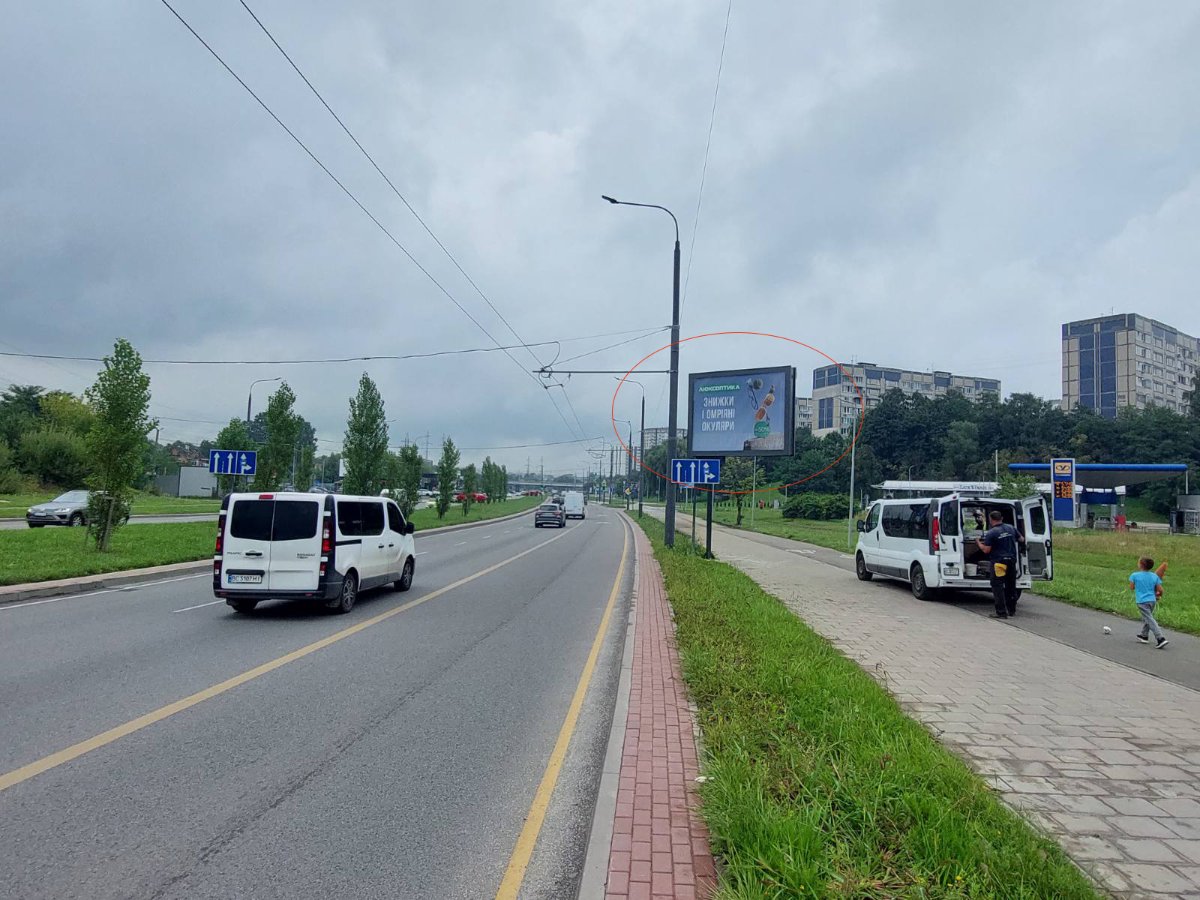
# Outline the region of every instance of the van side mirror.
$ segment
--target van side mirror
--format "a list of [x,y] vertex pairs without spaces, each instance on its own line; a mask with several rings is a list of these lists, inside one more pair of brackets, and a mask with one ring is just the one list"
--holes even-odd
[[411,522],[407,522],[405,526],[405,534],[410,535],[414,534],[415,530],[415,525]]
[[866,524],[865,520],[858,520],[856,524],[858,532],[866,532]]

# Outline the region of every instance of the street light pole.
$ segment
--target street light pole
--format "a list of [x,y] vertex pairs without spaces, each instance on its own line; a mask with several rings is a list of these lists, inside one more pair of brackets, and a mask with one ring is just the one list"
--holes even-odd
[[[668,459],[675,458],[677,451],[677,424],[680,323],[680,265],[681,255],[678,220],[670,210],[660,205],[620,201],[608,196],[602,196],[604,200],[614,205],[625,205],[662,210],[672,217],[675,229],[675,238],[673,262],[673,291],[670,362],[669,370],[668,453]],[[675,539],[675,483],[671,481],[668,472],[668,487],[666,499],[664,541],[667,547],[673,547]]]
[[276,378],[259,379],[252,382],[248,393],[246,417],[247,428],[249,428],[251,420],[251,404],[253,387],[259,383],[277,382],[282,381],[282,377],[274,377]]
[[634,460],[638,467],[638,514],[640,519],[643,515],[644,471],[643,461],[645,450],[645,397],[644,386],[638,381],[626,378],[625,382],[637,385],[642,393],[641,402],[640,434],[639,439],[638,454]]

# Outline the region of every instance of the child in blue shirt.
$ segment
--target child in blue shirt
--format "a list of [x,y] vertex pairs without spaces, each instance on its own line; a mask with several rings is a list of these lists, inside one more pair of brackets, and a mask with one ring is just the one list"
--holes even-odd
[[1142,631],[1136,636],[1141,643],[1148,643],[1151,631],[1156,639],[1156,648],[1163,649],[1169,642],[1160,629],[1154,617],[1155,606],[1162,595],[1162,579],[1154,570],[1154,561],[1147,557],[1141,557],[1138,562],[1139,568],[1129,576],[1129,589],[1135,593],[1135,598],[1143,623]]

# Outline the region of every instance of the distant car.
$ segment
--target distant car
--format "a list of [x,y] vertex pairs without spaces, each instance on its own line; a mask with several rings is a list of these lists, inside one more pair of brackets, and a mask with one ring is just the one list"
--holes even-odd
[[[83,490],[74,490],[65,493],[46,503],[37,505],[28,509],[26,515],[27,524],[31,528],[38,528],[48,525],[56,525],[76,527],[87,525],[87,510],[91,491]],[[122,520],[122,524],[128,521],[127,516]]]
[[542,527],[546,525],[553,525],[556,527],[565,527],[566,520],[565,511],[561,505],[553,503],[545,503],[538,507],[535,514],[535,527]]
[[[472,496],[472,501],[479,503],[486,503],[488,499],[488,494],[480,492],[475,492]],[[465,498],[465,493],[460,491],[455,496],[455,502],[463,502]]]

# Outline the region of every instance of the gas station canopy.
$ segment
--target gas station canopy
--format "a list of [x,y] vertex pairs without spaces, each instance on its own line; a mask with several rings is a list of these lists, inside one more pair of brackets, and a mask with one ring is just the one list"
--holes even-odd
[[[1119,486],[1135,485],[1184,475],[1188,469],[1187,464],[1091,463],[1076,463],[1074,467],[1074,481],[1081,487],[1102,490],[1111,490]],[[1050,481],[1051,464],[1047,463],[1013,463],[1009,465],[1010,471],[1029,475],[1040,481]]]

